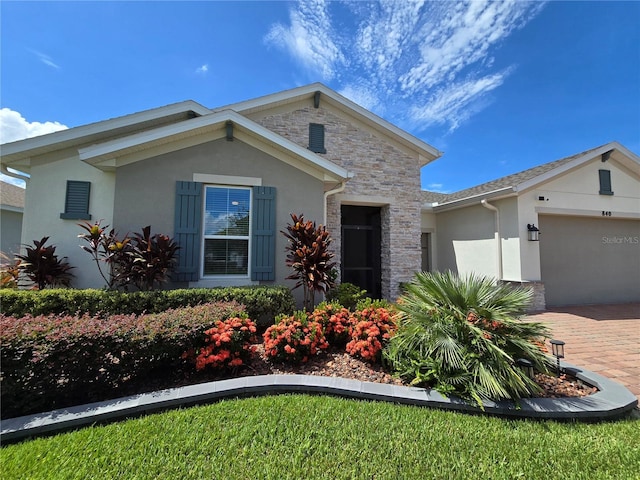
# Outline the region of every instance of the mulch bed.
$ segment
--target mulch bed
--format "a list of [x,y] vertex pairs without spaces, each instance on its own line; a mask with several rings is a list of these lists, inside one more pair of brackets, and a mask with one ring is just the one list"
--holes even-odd
[[[1,418],[3,419],[73,406],[166,389],[244,376],[278,374],[299,374],[346,378],[368,382],[405,385],[400,379],[394,377],[377,365],[372,365],[351,356],[342,350],[331,350],[310,359],[306,364],[292,365],[273,363],[265,358],[263,344],[258,344],[255,356],[250,365],[231,372],[217,372],[212,370],[196,371],[194,366],[189,364],[180,368],[159,370],[143,377],[134,377],[117,385],[108,386],[100,382],[82,386],[77,389],[69,388],[60,391],[53,404],[40,403],[30,404],[23,401],[13,402],[2,402]],[[536,381],[543,389],[542,397],[553,398],[586,396],[596,392],[597,388],[586,385],[571,376],[563,375],[559,377],[537,374]]]
[[[242,376],[280,374],[299,374],[346,378],[368,382],[402,385],[407,385],[401,380],[394,377],[378,365],[373,365],[353,357],[342,350],[330,350],[323,354],[311,358],[306,364],[292,365],[274,363],[266,359],[263,345],[259,344],[257,348],[256,355],[250,366],[245,367],[235,372],[220,373],[211,371],[197,372],[190,370],[183,372],[172,372],[163,378],[159,377],[135,380],[126,386],[127,395],[192,384],[220,380]],[[549,398],[572,397],[583,397],[597,392],[596,388],[585,384],[571,376],[563,375],[559,377],[541,374],[536,374],[536,382],[543,388],[543,393],[538,396]]]

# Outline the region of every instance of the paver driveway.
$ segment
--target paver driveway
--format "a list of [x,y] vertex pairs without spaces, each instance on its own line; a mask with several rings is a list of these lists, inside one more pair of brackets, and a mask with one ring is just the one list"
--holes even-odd
[[601,374],[624,385],[640,399],[640,304],[634,304],[558,307],[542,312],[529,315],[527,319],[544,323],[551,329],[554,338],[565,341],[565,362]]

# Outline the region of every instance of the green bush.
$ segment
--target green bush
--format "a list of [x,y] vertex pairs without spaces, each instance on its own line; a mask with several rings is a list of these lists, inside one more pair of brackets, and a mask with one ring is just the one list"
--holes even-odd
[[515,365],[518,358],[528,358],[540,372],[548,371],[549,360],[541,349],[541,343],[550,333],[541,323],[523,322],[516,317],[525,312],[532,295],[530,290],[496,283],[493,279],[471,275],[463,279],[451,273],[422,273],[417,274],[397,304],[402,314],[397,334],[392,337],[384,355],[395,370],[403,379],[417,385],[429,386],[444,394],[455,394],[463,398],[472,399],[481,405],[482,400],[516,399],[529,396],[539,391],[539,386]]
[[134,377],[153,377],[155,372],[166,372],[184,363],[184,353],[204,347],[206,339],[205,332],[220,320],[246,315],[243,306],[234,302],[218,302],[166,311],[155,314],[119,314],[103,317],[88,315],[43,315],[18,318],[0,315],[0,341],[3,347],[0,353],[2,414],[4,418],[53,409],[72,404],[86,403],[105,397],[113,389],[121,386]]
[[358,303],[366,298],[366,291],[353,284],[345,282],[340,284],[329,290],[326,296],[327,301],[331,303],[338,303],[353,312],[356,308]]
[[257,286],[255,287],[231,287],[207,289],[188,289],[162,290],[128,293],[115,291],[95,290],[56,289],[36,291],[0,290],[0,304],[1,312],[8,316],[21,317],[28,315],[70,314],[85,313],[91,316],[106,316],[120,314],[158,313],[166,310],[212,302],[229,301],[236,301],[246,307],[247,315],[263,328],[272,323],[275,316],[283,314],[291,314],[295,308],[294,299],[289,289],[283,286]]

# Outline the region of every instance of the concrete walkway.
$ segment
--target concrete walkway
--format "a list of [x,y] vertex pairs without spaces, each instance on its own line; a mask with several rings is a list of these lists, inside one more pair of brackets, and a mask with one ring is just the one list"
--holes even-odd
[[551,308],[547,311],[530,315],[527,319],[544,323],[551,329],[554,338],[565,341],[565,361],[572,364],[600,374],[623,385],[640,399],[640,304],[580,306]]

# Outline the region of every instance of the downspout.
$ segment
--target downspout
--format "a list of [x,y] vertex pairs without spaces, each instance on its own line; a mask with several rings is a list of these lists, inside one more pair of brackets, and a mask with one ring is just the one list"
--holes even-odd
[[323,208],[324,206],[323,219],[323,224],[326,228],[327,222],[327,205],[328,197],[335,194],[340,193],[346,188],[346,181],[342,181],[339,185],[339,186],[335,188],[324,193],[324,203]]
[[500,217],[499,210],[495,206],[488,203],[486,199],[483,199],[481,202],[482,206],[494,212],[495,220],[495,239],[496,243],[497,259],[498,281],[502,280],[503,276],[503,271],[502,248],[500,234]]

